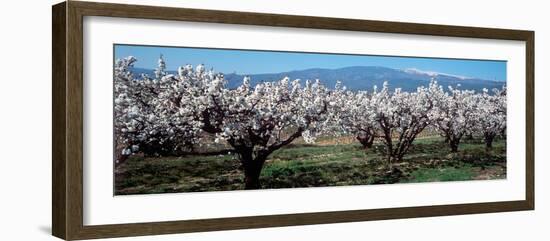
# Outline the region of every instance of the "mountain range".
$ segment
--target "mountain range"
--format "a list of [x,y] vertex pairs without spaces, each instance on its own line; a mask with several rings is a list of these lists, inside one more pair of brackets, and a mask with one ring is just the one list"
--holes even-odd
[[[292,79],[311,80],[320,79],[321,83],[328,87],[334,87],[338,80],[342,81],[343,85],[352,90],[372,90],[375,84],[380,89],[384,81],[388,81],[389,89],[400,88],[404,91],[416,91],[417,87],[422,86],[427,86],[432,78],[435,78],[443,87],[460,85],[460,89],[474,90],[479,93],[483,88],[491,89],[496,88],[500,88],[505,85],[504,81],[489,80],[477,78],[473,78],[435,72],[423,71],[416,69],[403,69],[405,70],[376,66],[354,66],[335,69],[316,68],[276,73],[256,74],[247,75],[251,78],[251,86],[261,82],[280,80],[285,77]],[[246,75],[231,73],[224,73],[224,76],[227,81],[228,88],[235,88],[239,86]],[[150,69],[137,68],[133,68],[134,74],[138,75],[143,73],[154,77],[154,70]],[[175,70],[168,73],[175,74]]]

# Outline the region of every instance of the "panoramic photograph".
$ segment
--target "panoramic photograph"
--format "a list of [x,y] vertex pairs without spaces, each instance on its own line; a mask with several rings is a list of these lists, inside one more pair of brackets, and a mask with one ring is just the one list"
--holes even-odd
[[115,44],[113,78],[113,137],[114,195],[323,187],[360,185],[393,184],[506,179],[506,77],[506,61],[326,53],[297,52]]

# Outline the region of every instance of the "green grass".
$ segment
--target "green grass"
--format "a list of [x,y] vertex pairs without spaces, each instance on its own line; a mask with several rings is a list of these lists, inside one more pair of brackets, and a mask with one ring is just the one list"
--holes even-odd
[[[260,177],[263,188],[280,188],[379,184],[387,183],[406,183],[444,181],[460,181],[478,179],[500,179],[506,177],[506,146],[503,140],[496,141],[492,150],[487,151],[480,140],[466,140],[460,145],[458,153],[450,154],[448,146],[438,137],[418,138],[401,163],[395,163],[389,170],[383,152],[383,146],[378,143],[366,152],[357,144],[347,144],[320,146],[301,144],[292,144],[273,153],[265,164]],[[145,157],[133,156],[115,170],[115,194],[159,193],[174,192],[239,190],[243,188],[243,173],[238,160],[232,155],[217,156],[157,157]]]
[[445,167],[436,169],[430,168],[422,168],[411,172],[410,177],[406,182],[414,182],[412,183],[421,182],[427,182],[450,181],[459,181],[472,180],[476,175],[476,171],[471,167],[463,167],[459,168],[453,167]]

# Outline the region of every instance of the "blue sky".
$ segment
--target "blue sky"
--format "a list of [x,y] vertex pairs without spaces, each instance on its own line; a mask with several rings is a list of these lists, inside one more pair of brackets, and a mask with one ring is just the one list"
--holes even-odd
[[120,45],[116,44],[114,50],[115,59],[132,55],[138,59],[135,67],[152,69],[156,67],[159,56],[163,53],[168,70],[175,70],[179,66],[187,64],[205,64],[208,68],[213,67],[215,71],[225,73],[251,74],[268,73],[275,73],[313,68],[324,68],[333,69],[354,66],[380,66],[398,69],[414,69],[460,76],[502,81],[506,81],[506,61],[449,59],[437,58],[402,57],[359,55],[289,52],[241,50],[171,47],[165,47],[133,45]]

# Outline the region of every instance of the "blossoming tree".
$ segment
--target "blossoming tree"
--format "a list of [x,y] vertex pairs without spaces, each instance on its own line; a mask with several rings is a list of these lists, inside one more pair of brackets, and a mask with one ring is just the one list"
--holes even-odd
[[385,82],[381,91],[377,91],[376,86],[369,103],[369,108],[374,114],[374,119],[381,132],[382,140],[386,147],[387,162],[390,164],[395,161],[401,161],[403,157],[408,151],[416,137],[429,125],[433,114],[433,100],[431,94],[438,91],[439,87],[435,81],[432,81],[428,87],[419,87],[416,92],[403,92],[400,88],[396,88],[394,92],[390,93],[387,82]]
[[331,92],[331,98],[329,110],[331,116],[329,127],[329,133],[337,135],[342,134],[352,134],[355,138],[362,146],[366,150],[372,147],[374,141],[377,134],[377,130],[374,112],[370,105],[370,97],[368,91],[359,91],[357,92],[347,91],[345,87],[338,81],[335,87],[335,90]]
[[137,77],[133,76],[131,69],[137,59],[131,56],[116,61],[114,71],[115,82],[114,89],[115,101],[114,110],[114,119],[116,142],[116,157],[117,163],[125,160],[128,155],[139,150],[150,155],[164,155],[181,153],[192,148],[194,143],[198,140],[199,129],[196,122],[181,108],[174,108],[173,103],[180,99],[183,94],[181,90],[181,81],[173,81],[176,77],[172,75],[167,75],[165,71],[165,64],[163,58],[159,58],[159,65],[155,72],[154,78],[144,75]]
[[223,79],[216,79],[206,83],[207,88],[193,88],[189,96],[201,96],[189,101],[195,110],[194,115],[200,123],[203,131],[216,135],[217,140],[225,140],[233,149],[238,156],[244,169],[246,189],[255,189],[260,187],[259,177],[263,166],[267,158],[270,154],[284,146],[289,144],[298,137],[302,137],[309,142],[314,141],[316,133],[320,130],[327,111],[327,102],[324,98],[328,90],[317,82],[313,84],[307,81],[305,87],[301,87],[298,79],[291,82],[287,77],[279,81],[260,83],[251,89],[249,77],[245,77],[241,86],[234,90],[230,90],[224,87]]
[[490,94],[487,89],[483,89],[483,93],[477,96],[477,101],[479,102],[477,110],[478,117],[476,120],[476,130],[481,133],[485,142],[487,148],[492,148],[492,144],[495,138],[500,134],[506,133],[506,88],[504,87],[501,89],[493,89],[493,94]]
[[472,133],[478,119],[477,115],[478,103],[478,99],[474,92],[470,90],[460,90],[456,88],[449,87],[449,91],[445,92],[441,89],[431,94],[435,104],[433,119],[433,123],[436,128],[441,134],[449,145],[452,152],[457,152],[461,139],[467,134]]
[[[290,81],[287,77],[279,81],[260,83],[254,87],[250,87],[250,78],[244,78],[242,85],[235,89],[226,89],[224,76],[205,69],[201,64],[194,69],[189,65],[178,68],[178,75],[167,74],[164,70],[164,59],[160,59],[155,78],[144,76],[139,80],[122,78],[129,75],[128,68],[135,61],[135,57],[117,62],[122,67],[117,71],[116,80],[120,85],[118,96],[122,101],[117,102],[117,129],[121,130],[119,134],[120,142],[126,145],[146,144],[152,141],[153,135],[159,143],[178,143],[194,145],[199,144],[205,132],[215,136],[215,142],[225,141],[237,155],[244,169],[246,190],[260,188],[259,176],[264,163],[270,154],[301,136],[308,142],[313,142],[317,133],[321,130],[327,115],[327,97],[328,90],[317,81],[313,83],[309,81],[302,87],[299,80]],[[132,127],[131,131],[127,131],[128,125]],[[127,98],[130,94],[134,98]]]

